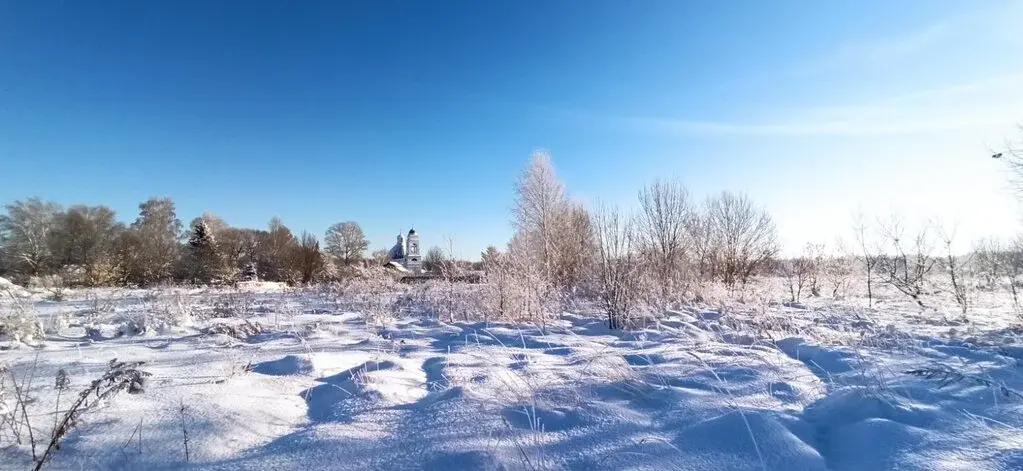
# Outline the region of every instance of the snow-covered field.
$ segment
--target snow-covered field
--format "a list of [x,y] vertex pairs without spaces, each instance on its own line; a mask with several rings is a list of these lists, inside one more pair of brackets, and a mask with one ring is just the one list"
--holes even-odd
[[[152,374],[143,394],[120,394],[85,414],[47,466],[53,469],[629,469],[738,470],[1023,469],[1023,383],[1018,364],[1023,358],[1023,330],[1004,296],[983,292],[965,322],[954,307],[923,311],[892,293],[871,309],[864,299],[808,299],[805,305],[784,305],[782,291],[769,287],[738,300],[677,311],[646,328],[610,332],[598,313],[562,314],[544,325],[442,322],[426,315],[395,319],[383,326],[368,324],[359,313],[347,312],[317,290],[268,292],[258,288],[247,292],[170,289],[155,291],[75,290],[59,303],[39,296],[0,300],[0,310],[30,310],[50,333],[42,341],[6,342],[0,360],[7,368],[3,412],[15,408],[8,376],[31,381],[29,415],[37,440],[46,443],[56,414],[103,372],[110,359],[147,362],[140,368]],[[0,469],[31,469],[33,452],[27,443],[15,446],[7,423],[1,431]],[[70,374],[71,384],[58,404],[54,378],[60,368]],[[158,311],[173,322],[156,323],[146,314]]]

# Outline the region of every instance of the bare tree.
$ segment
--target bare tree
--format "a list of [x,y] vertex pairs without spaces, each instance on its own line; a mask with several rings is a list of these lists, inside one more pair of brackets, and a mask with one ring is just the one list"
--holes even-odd
[[945,248],[945,270],[948,275],[952,293],[964,316],[967,314],[972,302],[972,291],[969,283],[966,279],[970,275],[968,272],[973,265],[972,260],[975,252],[970,252],[962,256],[956,255],[954,251],[955,230],[948,232],[940,228],[939,233]]
[[379,265],[383,265],[387,263],[389,258],[388,250],[383,249],[377,250],[372,252],[371,257],[375,263]]
[[[266,239],[268,235],[265,231],[251,229],[227,227],[219,231],[214,231],[223,260],[225,272],[224,278],[234,280],[245,278],[245,271],[255,271],[260,242]],[[248,273],[250,279],[259,273]]]
[[778,251],[777,232],[774,222],[765,210],[757,208],[747,196],[724,192],[718,196],[709,199],[706,206],[710,243],[717,258],[715,262],[719,267],[719,274],[721,281],[728,285],[747,282],[754,273],[768,263]]
[[169,198],[153,197],[139,205],[140,214],[123,236],[118,244],[117,261],[126,281],[142,285],[151,284],[169,279],[181,252],[182,223],[177,217],[173,201]]
[[593,245],[592,224],[589,212],[580,204],[570,203],[566,208],[563,216],[556,227],[557,231],[554,238],[555,253],[553,253],[554,273],[556,283],[562,287],[571,290],[577,288],[585,280],[592,261]]
[[982,280],[986,289],[996,289],[1005,273],[1003,265],[1004,256],[1007,251],[1006,246],[1002,242],[995,238],[981,239],[974,244],[973,253],[973,259],[977,273]]
[[553,311],[561,302],[552,283],[543,271],[543,265],[539,259],[540,253],[529,244],[529,240],[520,232],[516,232],[508,244],[506,251],[498,256],[491,265],[489,279],[496,287],[497,297],[495,309],[501,317],[516,317],[532,322],[544,322],[547,314]]
[[691,245],[692,258],[697,272],[702,279],[711,279],[718,276],[718,261],[720,257],[719,251],[721,247],[716,242],[713,235],[710,218],[704,213],[695,211],[686,222],[685,226],[687,235]]
[[839,238],[836,241],[834,250],[830,256],[824,258],[821,270],[830,292],[833,299],[839,299],[846,289],[849,282],[849,278],[853,270],[854,257],[849,256],[848,251],[843,240]]
[[1003,243],[995,239],[982,240],[976,244],[974,251],[974,264],[978,273],[984,280],[989,289],[995,289],[1006,282],[1013,299],[1013,307],[1017,314],[1023,317],[1023,305],[1020,298],[1020,287],[1023,282],[1023,238],[1018,238],[1008,243]]
[[291,259],[295,252],[295,248],[299,243],[291,231],[282,222],[279,217],[274,217],[269,222],[267,231],[261,233],[261,238],[258,244],[257,253],[257,266],[260,278],[265,280],[291,282],[295,281],[296,275],[291,269],[295,265]]
[[84,269],[84,278],[69,281],[94,286],[111,282],[112,251],[114,243],[119,234],[125,230],[124,225],[116,221],[114,211],[104,206],[91,207],[82,205],[76,205],[59,215],[51,239],[51,250],[58,265],[80,267]]
[[1023,306],[1020,299],[1019,288],[1023,282],[1023,237],[1017,237],[1008,247],[1003,256],[1002,269],[1008,279],[1011,295],[1012,293],[1014,309],[1019,317],[1023,317]]
[[804,248],[802,257],[806,266],[806,274],[811,296],[816,297],[821,297],[820,285],[823,274],[823,270],[825,265],[826,249],[824,244],[818,244],[808,243]]
[[924,225],[910,240],[906,241],[905,228],[900,218],[894,215],[887,224],[881,224],[881,232],[887,242],[890,253],[880,257],[879,266],[884,282],[911,298],[921,307],[926,307],[922,299],[927,278],[937,261],[933,255],[934,245],[930,224]]
[[436,272],[440,270],[441,265],[446,259],[445,251],[440,246],[431,246],[427,251],[423,259],[424,269],[431,272]]
[[682,293],[685,273],[683,263],[690,245],[687,228],[687,223],[693,219],[693,209],[690,203],[689,193],[679,181],[656,181],[639,192],[640,210],[637,227],[640,242],[644,252],[650,258],[648,266],[653,274],[661,309],[670,309],[672,300],[677,300]]
[[863,272],[865,276],[868,300],[868,306],[873,306],[873,288],[874,276],[881,260],[881,250],[879,244],[872,239],[870,230],[862,214],[858,214],[854,221],[853,229],[856,242],[860,252]]
[[339,264],[347,266],[362,260],[363,254],[368,248],[369,244],[361,227],[357,222],[351,221],[347,221],[332,225],[327,231],[324,240],[326,252],[334,257]]
[[321,274],[325,267],[325,263],[320,248],[319,242],[314,235],[307,232],[303,232],[299,244],[294,247],[295,254],[292,258],[295,264],[295,270],[299,276],[299,281],[303,284],[308,284],[312,282]]
[[782,275],[785,279],[790,293],[790,301],[794,303],[800,302],[802,292],[809,280],[813,262],[804,255],[790,259],[779,261],[779,268]]
[[19,200],[5,206],[6,214],[0,217],[0,246],[4,247],[8,257],[12,259],[12,270],[26,277],[36,276],[43,273],[51,261],[51,238],[62,209],[59,205],[33,197],[23,201]]
[[[1023,194],[1023,139],[1016,141],[1007,141],[1004,147],[1004,151],[996,153],[995,157],[1000,158],[1006,163],[1011,173],[1011,182],[1019,194]],[[1023,126],[1021,126],[1021,131],[1023,131]]]
[[598,250],[599,296],[608,314],[608,323],[610,328],[617,329],[625,327],[627,320],[636,307],[639,288],[639,262],[636,244],[637,237],[634,222],[629,216],[623,214],[616,208],[604,206],[599,209],[595,218],[595,228]]

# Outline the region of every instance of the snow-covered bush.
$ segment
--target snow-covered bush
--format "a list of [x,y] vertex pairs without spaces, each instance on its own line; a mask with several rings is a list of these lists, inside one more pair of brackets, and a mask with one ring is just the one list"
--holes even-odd
[[30,278],[29,287],[43,291],[46,295],[47,299],[54,301],[63,301],[67,295],[67,287],[63,276],[56,274],[42,276]]
[[20,286],[17,285],[5,278],[0,277],[0,300],[5,299],[22,298],[30,296],[30,293]]
[[[124,310],[116,312],[110,320],[116,326],[119,333],[125,335],[151,334],[165,332],[173,328],[190,324],[193,318],[193,308],[188,298],[184,293],[176,292],[167,293],[159,292],[144,296],[139,304]],[[94,323],[86,328],[99,328]],[[97,322],[105,322],[104,319]]]
[[0,340],[6,340],[24,343],[34,343],[44,337],[44,329],[38,318],[34,305],[29,301],[21,299],[15,299],[11,302],[6,304],[0,311]]

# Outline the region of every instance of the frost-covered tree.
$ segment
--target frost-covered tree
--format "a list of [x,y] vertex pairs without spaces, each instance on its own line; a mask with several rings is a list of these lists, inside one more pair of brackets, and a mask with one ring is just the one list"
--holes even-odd
[[388,250],[383,249],[372,252],[371,257],[376,264],[381,265],[386,264],[389,260],[389,255]]
[[34,197],[23,200],[19,200],[5,206],[6,214],[0,216],[0,243],[3,247],[12,271],[25,277],[37,276],[46,272],[53,260],[51,249],[51,241],[57,220],[61,213],[61,207],[55,203],[45,202],[38,198]]
[[540,264],[540,268],[547,280],[553,280],[555,271],[555,253],[559,244],[560,226],[565,216],[568,203],[563,182],[558,179],[549,155],[544,152],[538,152],[533,155],[529,166],[516,182],[515,191],[514,223],[521,238],[528,241],[527,246],[533,258]]
[[678,180],[664,181],[659,180],[641,190],[639,195],[640,207],[637,224],[638,242],[648,259],[646,265],[655,285],[655,293],[660,308],[667,309],[673,300],[677,300],[683,295],[686,273],[684,264],[691,246],[687,224],[695,217],[688,192]]
[[364,252],[368,249],[369,243],[360,225],[353,221],[345,221],[331,226],[326,232],[324,241],[325,251],[333,257],[338,264],[346,266],[362,260]]
[[219,252],[214,232],[204,218],[196,218],[191,224],[188,245],[188,267],[193,283],[208,283],[216,279],[222,271],[222,259]]
[[481,252],[481,260],[484,271],[489,273],[494,266],[498,263],[498,259],[500,256],[500,252],[496,247],[491,245],[487,247],[485,251]]
[[776,226],[766,210],[756,207],[746,195],[734,194],[726,191],[708,200],[705,207],[706,233],[717,275],[721,281],[728,285],[732,285],[738,282],[745,283],[760,269],[767,265],[779,250]]
[[431,246],[427,251],[423,258],[423,263],[424,269],[431,272],[440,270],[441,265],[446,259],[445,251],[438,246]]
[[639,274],[640,262],[636,245],[637,237],[633,220],[616,208],[602,207],[597,213],[595,219],[597,246],[599,255],[598,260],[599,297],[607,311],[609,327],[613,329],[624,328],[629,317],[636,308],[639,291]]
[[533,153],[530,163],[515,183],[515,205],[513,211],[513,220],[516,230],[515,236],[520,241],[515,250],[521,252],[513,255],[517,261],[537,264],[543,280],[542,285],[557,289],[572,289],[582,281],[590,261],[588,257],[592,252],[593,238],[590,216],[582,205],[572,203],[567,197],[564,186],[558,177],[548,154],[544,152]]

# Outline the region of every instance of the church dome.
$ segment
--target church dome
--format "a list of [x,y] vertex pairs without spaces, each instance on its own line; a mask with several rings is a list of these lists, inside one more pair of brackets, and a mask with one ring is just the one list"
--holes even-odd
[[411,228],[408,233],[409,236],[416,235],[416,232],[414,228]]

